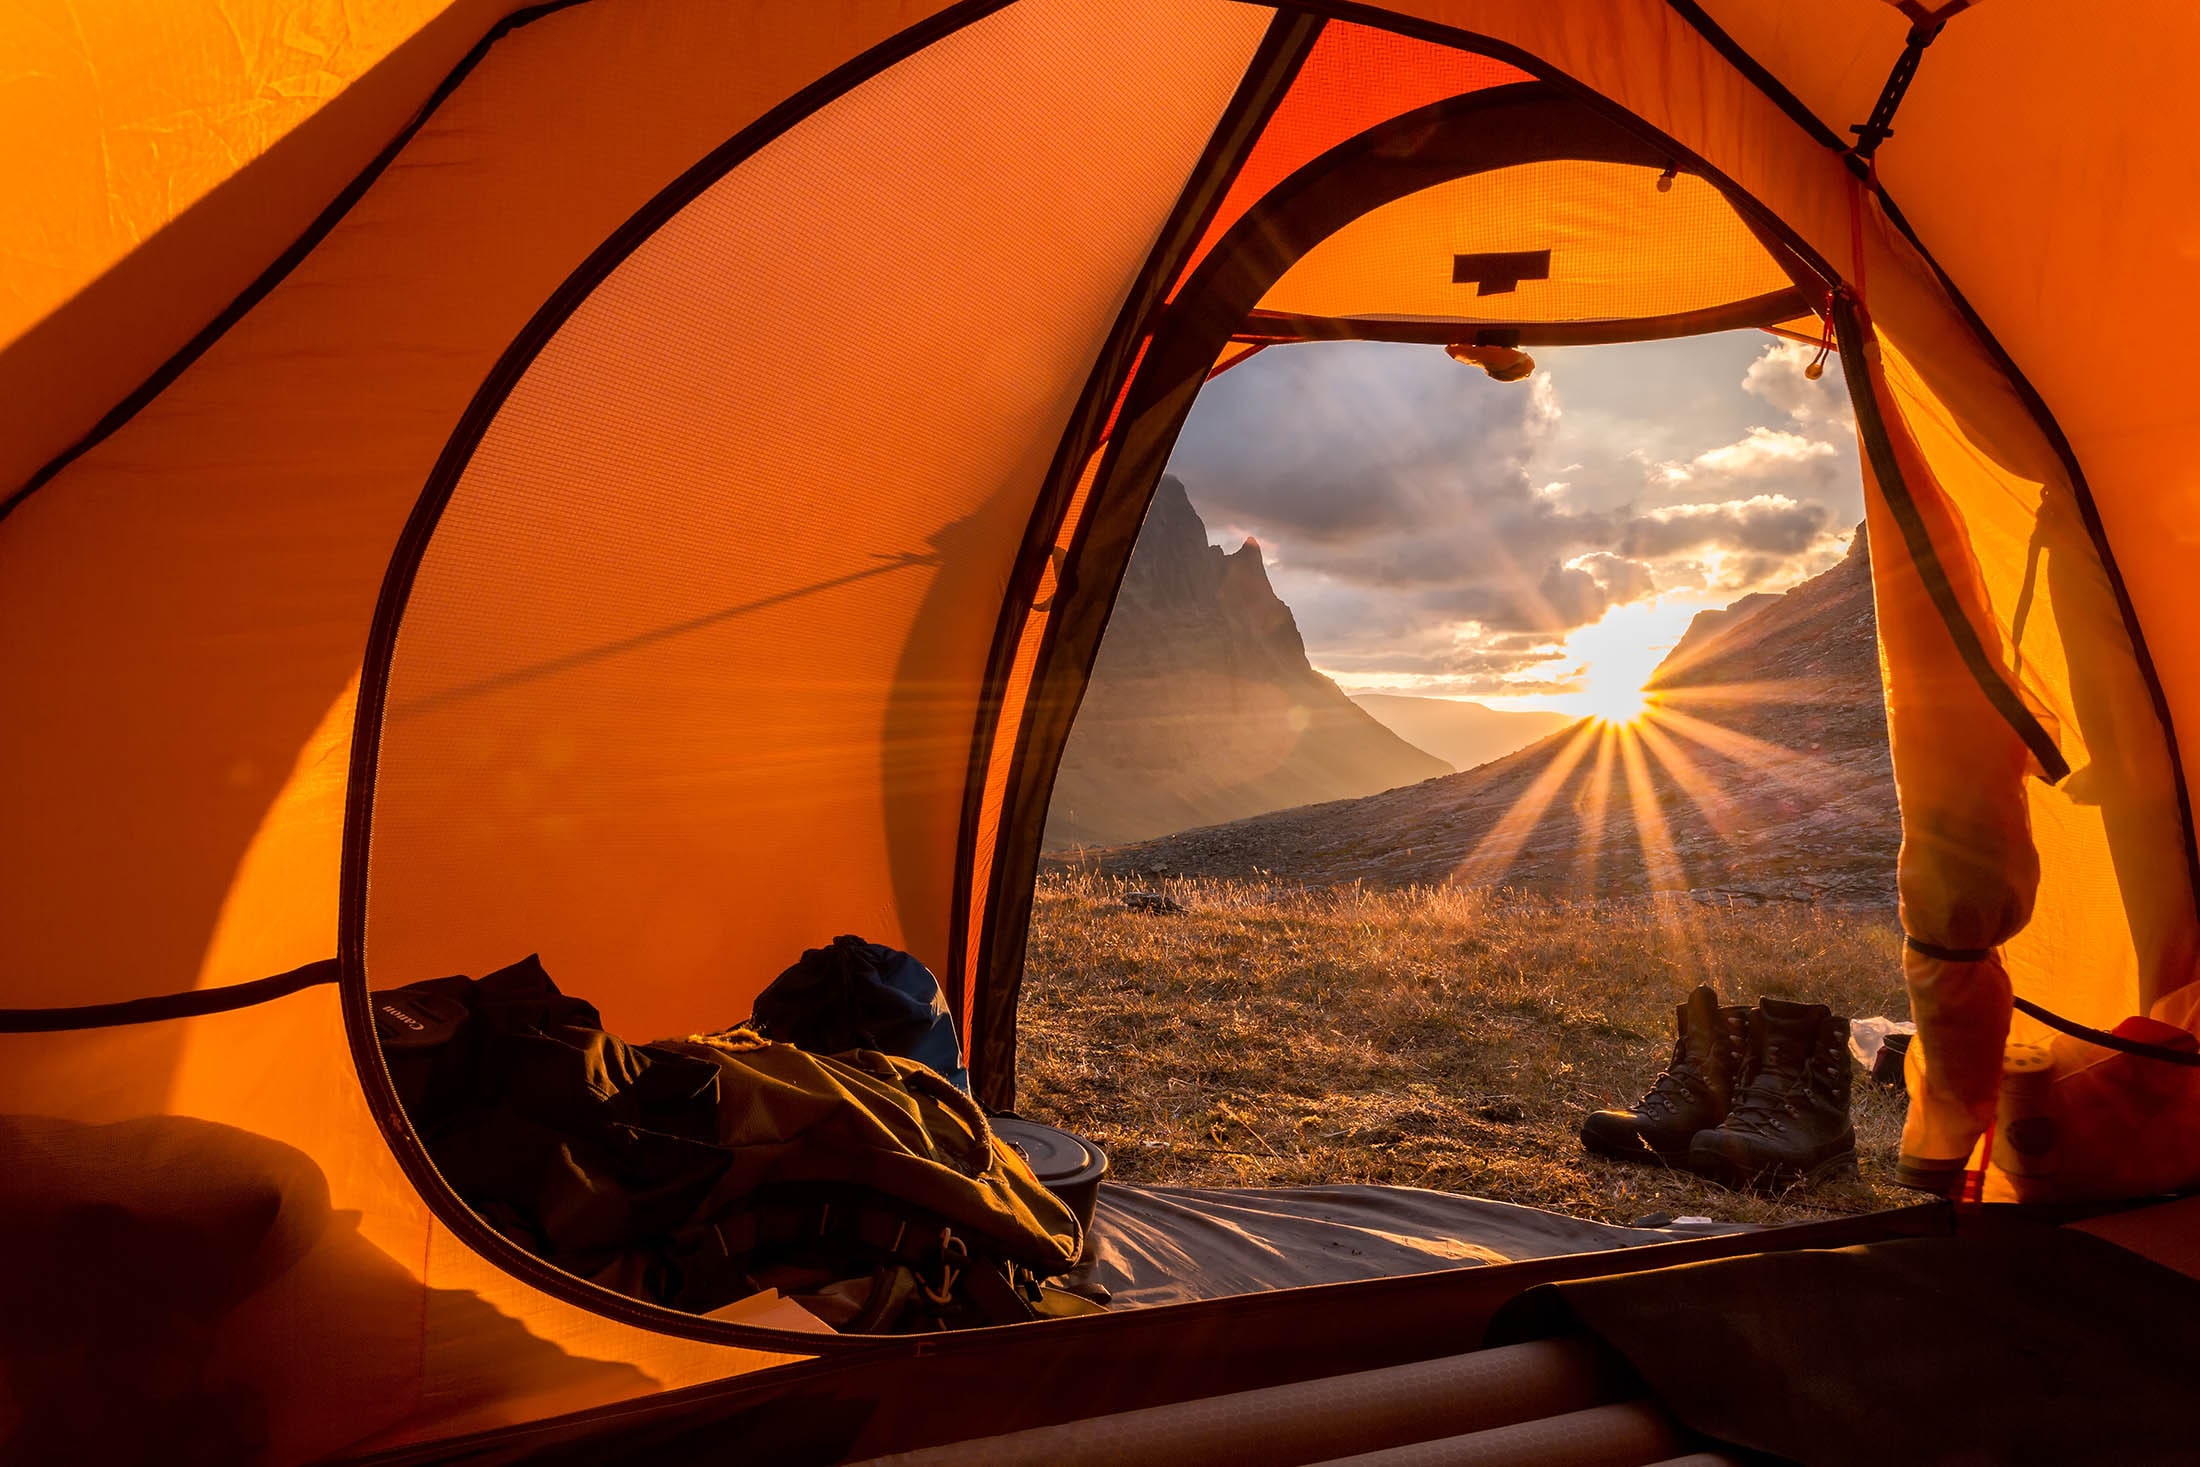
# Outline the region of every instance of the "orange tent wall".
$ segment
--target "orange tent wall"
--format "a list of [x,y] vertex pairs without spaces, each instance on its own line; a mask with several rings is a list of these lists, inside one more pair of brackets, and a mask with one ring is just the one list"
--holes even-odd
[[523,0],[398,0],[370,6],[193,0],[157,6],[79,6],[64,0],[29,0],[0,9],[0,56],[7,57],[11,82],[0,90],[0,243],[0,391],[10,431],[0,437],[0,483],[12,489],[86,431],[251,284],[388,143],[467,53]]
[[[911,18],[902,4],[861,5],[825,27],[803,6],[762,14],[684,0],[626,0],[561,9],[503,38],[315,251],[143,410],[0,520],[0,679],[38,692],[0,721],[0,795],[10,880],[0,888],[0,1004],[28,1006],[106,1002],[254,977],[331,955],[334,925],[301,934],[295,950],[254,950],[260,971],[208,971],[209,942],[243,857],[297,771],[299,754],[354,682],[379,586],[405,519],[464,406],[507,344],[580,261],[666,182],[791,93],[900,30]],[[254,909],[332,912],[336,847],[328,839],[264,874]],[[15,346],[61,377],[37,340]],[[127,891],[130,920],[104,920]]]
[[[0,724],[0,1005],[31,1007],[109,1002],[241,981],[329,956],[354,682],[371,610],[401,528],[472,394],[541,303],[664,182],[819,77],[934,13],[926,4],[727,7],[690,0],[595,0],[548,13],[499,40],[312,251],[135,414],[0,521],[0,682],[27,691]],[[2021,907],[2054,916],[2011,937],[2001,958],[2021,986],[2103,1022],[2190,982],[2195,927],[2168,752],[2107,574],[2060,458],[1915,248],[1855,187],[1839,155],[1660,0],[1407,0],[1398,25],[1494,42],[1509,59],[1571,79],[1703,158],[1857,287],[1882,335],[1882,390],[1909,433],[1908,464],[1944,503],[1934,548],[1975,571],[1974,629],[2094,782],[2043,792],[2011,757],[1951,775],[1896,746],[1909,830],[2022,807],[2029,829],[1905,851],[1904,908],[1916,935],[1953,949],[1998,939]],[[547,1296],[455,1241],[402,1173],[355,1080],[334,990],[323,984],[246,1010],[157,1024],[0,1038],[11,1203],[74,1194],[219,1232],[237,1219],[186,1181],[219,1154],[273,1202],[199,1353],[271,1401],[269,1455],[298,1458],[362,1440],[429,1436],[760,1367],[779,1358],[768,1339],[697,1344]],[[1990,0],[1960,15],[1930,53],[1878,174],[2070,435],[2192,763],[2200,754],[2200,649],[2182,637],[2200,492],[2176,295],[2191,254],[2196,96],[2175,71],[2200,19],[2165,0],[2125,8],[2111,27],[2049,0]],[[139,174],[103,224],[81,148],[0,173],[0,199],[66,195],[61,212],[6,210],[0,260],[50,259],[8,275],[0,395],[34,413],[0,448],[10,485],[75,437],[251,280],[382,146],[500,9],[393,7],[313,69],[255,61],[187,96],[182,110],[210,115],[286,76],[310,75],[315,99],[185,136],[187,187],[166,196]],[[1717,0],[1708,8],[1835,128],[1861,117],[1900,38],[1900,19],[1847,0],[1810,25],[1768,0]],[[925,779],[961,771],[984,652],[1034,465],[1052,451],[1080,363],[1033,371],[1014,468],[971,488],[988,528],[967,569],[985,605],[938,674],[951,746]],[[1974,974],[1914,965],[1931,1071],[1954,1088],[1928,1097],[1916,1145],[1925,1161],[1957,1160],[1983,1125],[1977,1103],[1999,1054],[1999,993]],[[1205,36],[1218,109],[1266,13],[1196,0],[1138,6],[1142,39]],[[55,128],[109,88],[126,116],[157,117],[163,81],[184,55],[117,34],[95,38],[94,66]],[[873,327],[899,304],[851,289],[821,321],[882,384],[943,367]],[[1080,259],[1078,331],[1104,322],[1156,219]],[[1874,559],[1895,637],[1946,635],[1903,589],[1904,557]],[[958,918],[935,871],[892,920],[936,944]],[[2040,537],[2050,559],[2039,619],[2018,636],[2019,550]],[[429,748],[410,791],[422,841],[447,776]],[[926,803],[922,847],[952,860],[953,800]],[[498,524],[486,509],[445,546],[491,553]],[[292,34],[309,53],[328,18],[316,11]],[[72,1214],[21,1212],[61,1239]],[[1078,496],[1057,544],[1066,550],[1089,505]]]

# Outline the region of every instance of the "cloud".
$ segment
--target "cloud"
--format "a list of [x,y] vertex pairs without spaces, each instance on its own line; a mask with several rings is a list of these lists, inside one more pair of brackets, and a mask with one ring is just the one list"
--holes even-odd
[[1824,423],[1854,429],[1854,417],[1838,362],[1829,358],[1826,372],[1814,382],[1804,374],[1818,354],[1817,346],[1782,339],[1772,344],[1748,367],[1740,385],[1799,423]]
[[1648,486],[1653,492],[1701,501],[1730,499],[1766,493],[1830,496],[1834,491],[1842,468],[1840,452],[1833,444],[1794,433],[1755,425],[1741,440],[1699,453],[1692,460],[1660,462],[1648,472]]
[[1416,605],[1455,621],[1471,621],[1490,632],[1553,635],[1599,620],[1611,604],[1603,585],[1588,572],[1553,562],[1531,580],[1526,573],[1495,575],[1454,587],[1428,589],[1413,599]]
[[1523,388],[1494,384],[1481,373],[1444,361],[1436,348],[1425,349],[1437,369],[1411,349],[1345,341],[1303,345],[1270,352],[1219,377],[1204,390],[1172,454],[1170,469],[1186,482],[1205,511],[1300,545],[1346,544],[1456,520],[1469,505],[1535,505],[1524,471],[1534,442],[1547,434],[1558,410],[1547,376]]
[[1762,493],[1740,501],[1687,503],[1655,508],[1627,522],[1617,547],[1621,556],[1653,560],[1711,548],[1751,551],[1779,555],[1797,555],[1812,547],[1832,524],[1832,513],[1823,503],[1799,502],[1784,495]]
[[1515,650],[1496,650],[1465,639],[1451,638],[1440,643],[1411,647],[1351,647],[1325,651],[1316,661],[1326,673],[1362,684],[1391,679],[1419,694],[1450,696],[1480,696],[1579,691],[1576,663],[1559,646],[1545,642]]
[[1608,512],[1574,510],[1529,474],[1530,465],[1554,433],[1562,411],[1547,373],[1514,387],[1449,362],[1438,352],[1364,343],[1324,343],[1273,351],[1216,379],[1204,392],[1169,461],[1206,519],[1277,547],[1278,576],[1303,591],[1309,578],[1380,591],[1436,624],[1475,621],[1492,630],[1558,631],[1600,617],[1608,600],[1597,578],[1567,568],[1574,556],[1610,545],[1621,522]]
[[[1799,579],[1798,567],[1823,559],[1838,514],[1828,506],[1855,498],[1854,468],[1842,451],[1804,428],[1744,426],[1761,408],[1728,384],[1716,430],[1733,440],[1682,458],[1671,430],[1644,436],[1648,424],[1702,426],[1707,378],[1669,384],[1639,365],[1608,372],[1604,391],[1641,399],[1624,419],[1593,409],[1572,425],[1550,372],[1510,386],[1450,362],[1436,349],[1340,341],[1269,350],[1206,385],[1168,464],[1217,536],[1257,536],[1278,594],[1291,606],[1317,664],[1344,675],[1434,677],[1456,691],[1517,691],[1567,665],[1558,640],[1611,610],[1669,591],[1705,595]],[[1729,354],[1715,380],[1733,385],[1742,358]],[[1748,370],[1769,385],[1779,369]]]
[[1572,565],[1596,577],[1611,604],[1624,604],[1655,595],[1659,587],[1650,567],[1642,562],[1606,552],[1598,552],[1578,558]]

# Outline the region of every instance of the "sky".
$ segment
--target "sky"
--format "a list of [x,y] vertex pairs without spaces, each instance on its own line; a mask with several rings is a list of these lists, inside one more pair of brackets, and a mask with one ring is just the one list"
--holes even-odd
[[1837,360],[1814,382],[1804,375],[1816,348],[1753,331],[1675,341],[1598,347],[1533,348],[1538,370],[1525,382],[1502,384],[1436,348],[1352,341],[1270,348],[1207,384],[1169,463],[1217,542],[1231,548],[1257,537],[1277,593],[1294,611],[1312,662],[1350,692],[1386,691],[1471,699],[1498,707],[1590,712],[1620,684],[1637,689],[1695,614],[1756,591],[1782,591],[1837,562],[1863,509],[1854,427]]

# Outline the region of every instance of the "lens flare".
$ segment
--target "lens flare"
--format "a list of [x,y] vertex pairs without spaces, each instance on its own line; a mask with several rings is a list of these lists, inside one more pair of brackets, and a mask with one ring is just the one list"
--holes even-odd
[[1574,710],[1605,724],[1626,727],[1638,723],[1655,704],[1655,695],[1645,690],[1666,655],[1679,638],[1690,614],[1684,607],[1639,603],[1613,609],[1596,623],[1576,630],[1565,640],[1565,650],[1578,664],[1583,689],[1572,697]]
[[1630,688],[1624,677],[1603,686],[1593,675],[1582,697],[1587,715],[1600,723],[1624,727],[1635,725],[1648,713],[1653,701],[1653,695],[1639,686]]

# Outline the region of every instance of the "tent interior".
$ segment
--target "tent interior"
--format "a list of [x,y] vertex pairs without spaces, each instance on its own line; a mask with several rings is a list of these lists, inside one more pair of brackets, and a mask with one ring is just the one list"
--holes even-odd
[[[38,85],[12,88],[29,146],[1,174],[0,678],[23,692],[0,718],[0,1196],[18,1247],[51,1262],[0,1290],[11,1451],[130,1461],[184,1432],[207,1460],[687,1451],[738,1438],[763,1457],[825,1462],[1478,1352],[1484,1324],[1528,1286],[1900,1240],[2132,1296],[2192,1271],[2192,1203],[2137,1203],[2200,1185],[2195,847],[2180,739],[2200,728],[2200,652],[2187,643],[2191,407],[2160,303],[2190,242],[2188,131],[2044,102],[2049,71],[2165,66],[2035,0],[1831,7],[1825,30],[1770,3],[1257,5],[1228,0],[865,0],[829,7],[663,0],[408,0],[365,18],[191,5],[75,35],[36,5],[0,25]],[[685,1313],[550,1268],[469,1210],[422,1147],[377,1041],[370,994],[530,955],[631,1039],[725,1029],[802,950],[847,931],[912,952],[942,979],[980,1102],[1015,1106],[1018,1002],[1048,797],[1145,511],[1202,384],[1257,353],[1339,338],[1428,344],[1495,366],[1538,346],[1649,341],[1743,327],[1824,343],[1857,405],[1887,714],[1902,808],[1901,911],[1913,1019],[1903,1180],[1945,1200],[1863,1219],[1357,1282],[911,1340],[845,1338]],[[2066,1167],[2030,1174],[1992,1161],[2009,1043],[2051,1052]],[[1644,1392],[1716,1439],[1611,1330],[1618,1365],[1534,1414],[1621,1409]],[[1333,1437],[1297,1462],[1431,1437]],[[2029,1328],[2075,1305],[2029,1282]],[[1664,1457],[1699,1439],[1629,1418]],[[2193,29],[2167,5],[2139,8],[2162,39]],[[1980,96],[2003,131],[1971,145]]]

